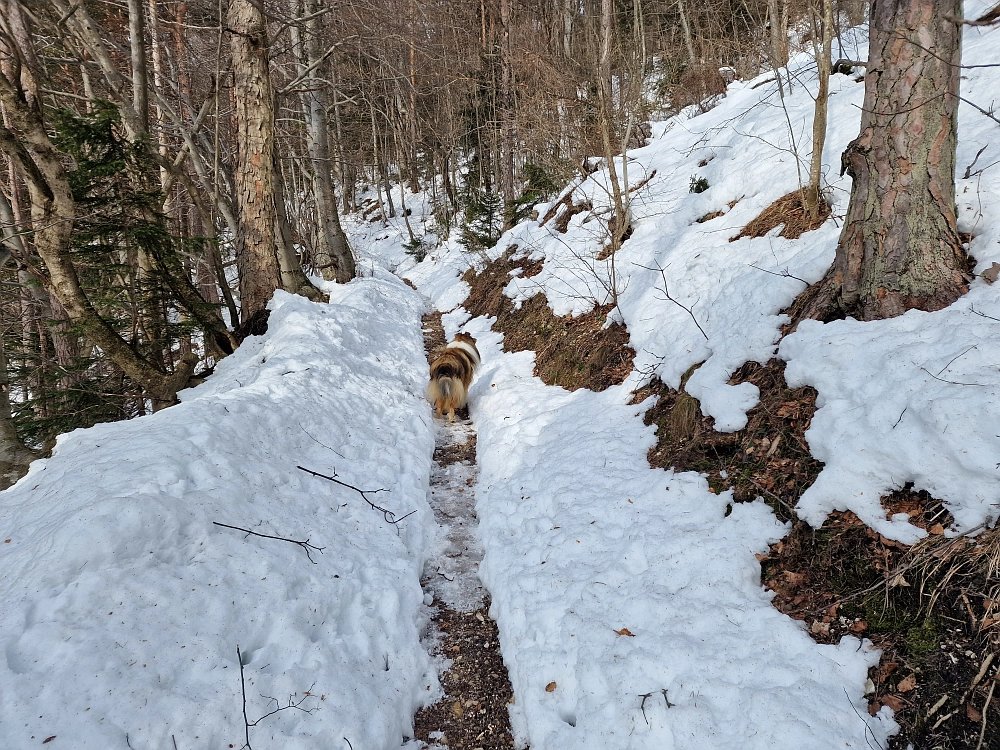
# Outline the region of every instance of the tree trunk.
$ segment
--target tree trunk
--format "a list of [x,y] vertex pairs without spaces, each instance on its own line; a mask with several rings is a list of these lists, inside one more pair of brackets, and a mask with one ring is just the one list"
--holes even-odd
[[776,70],[786,65],[788,61],[787,18],[787,0],[784,1],[785,11],[779,10],[779,0],[767,0],[770,29],[770,55],[772,67]]
[[515,154],[517,147],[517,139],[515,117],[515,88],[513,56],[510,37],[512,20],[512,9],[511,0],[500,0],[500,63],[499,100],[501,135],[501,143],[499,151],[499,186],[505,202],[509,204],[515,199]]
[[829,91],[829,80],[831,72],[831,54],[833,31],[833,19],[832,0],[822,0],[822,11],[821,18],[817,18],[815,0],[810,1],[810,16],[812,20],[814,55],[817,63],[818,91],[814,107],[814,116],[812,132],[812,151],[809,175],[809,182],[804,192],[803,203],[806,214],[811,220],[816,220],[820,213],[822,166],[823,151],[826,137]]
[[[136,133],[137,138],[143,136],[148,132],[149,121],[148,116],[148,80],[145,41],[145,25],[141,0],[128,0],[129,31],[133,97],[133,108],[137,116],[140,132]],[[157,43],[154,37],[153,44]]]
[[678,0],[678,9],[690,65],[694,66],[697,62],[694,50],[691,32],[685,7],[684,0]]
[[7,373],[8,365],[2,338],[0,336],[0,490],[6,489],[14,484],[27,473],[28,467],[35,456],[21,441],[17,434],[11,411],[8,374]]
[[84,291],[69,253],[71,236],[76,215],[75,203],[62,159],[49,140],[39,107],[30,105],[21,91],[4,75],[0,75],[0,98],[12,127],[0,127],[0,147],[15,163],[29,191],[35,250],[42,259],[49,276],[46,285],[84,335],[107,354],[126,374],[149,392],[156,409],[175,403],[177,391],[184,387],[198,360],[192,356],[184,359],[173,373],[167,373],[150,363],[123,340],[109,323],[99,315]]
[[[597,93],[598,97],[598,117],[610,185],[612,192],[614,213],[609,221],[608,230],[612,256],[619,249],[626,227],[626,216],[625,203],[615,164],[617,133],[613,99],[613,84],[611,58],[612,38],[614,31],[614,0],[601,0],[601,10],[599,48]],[[628,157],[623,154],[623,164]]]
[[281,288],[281,271],[278,256],[278,224],[274,167],[275,145],[274,95],[268,68],[268,44],[265,19],[258,5],[250,0],[231,0],[227,16],[227,24],[231,32],[232,63],[234,76],[234,111],[237,127],[238,158],[235,173],[239,231],[236,240],[237,265],[240,279],[241,314],[244,322],[264,308],[277,289]]
[[[322,52],[319,47],[320,17],[315,17],[306,22],[306,31],[304,43],[304,64],[310,69],[308,91],[305,96],[308,109],[309,150],[312,161],[313,190],[316,208],[317,241],[316,254],[317,266],[324,279],[346,283],[356,276],[355,261],[341,224],[331,176],[331,156],[327,120],[327,89],[320,74],[322,67],[319,62]],[[314,3],[305,3],[306,16],[317,11]]]
[[282,176],[277,164],[274,164],[274,175],[276,223],[275,239],[277,243],[278,258],[283,289],[291,293],[300,295],[314,301],[324,301],[324,294],[310,282],[302,269],[301,261],[295,249],[292,231],[287,215],[284,197],[284,185]]
[[894,317],[910,309],[938,310],[952,303],[968,290],[967,258],[958,235],[955,212],[954,183],[961,31],[962,3],[958,0],[874,0],[871,10],[869,59],[860,134],[842,155],[842,168],[854,178],[851,197],[834,264],[824,280],[813,288],[798,317],[824,318],[836,307],[863,320]]

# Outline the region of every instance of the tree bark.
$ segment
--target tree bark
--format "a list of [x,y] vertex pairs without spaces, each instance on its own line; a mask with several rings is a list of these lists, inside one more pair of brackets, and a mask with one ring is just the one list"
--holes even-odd
[[693,67],[697,61],[693,45],[692,36],[687,16],[684,0],[678,0],[678,9],[686,48],[688,53],[689,63]]
[[512,9],[511,0],[500,0],[499,6],[500,26],[500,61],[499,102],[501,134],[501,140],[499,164],[499,187],[506,203],[510,203],[516,198],[515,191],[515,154],[517,147],[517,140],[515,116],[515,75],[511,42]]
[[834,265],[823,280],[811,290],[798,319],[828,317],[834,307],[865,320],[894,317],[910,309],[938,310],[952,303],[969,289],[967,260],[956,227],[954,177],[960,61],[962,3],[958,0],[874,0],[871,9],[870,51],[860,134],[842,155],[842,168],[853,177],[851,198]]
[[17,434],[12,415],[9,392],[8,365],[2,338],[0,336],[0,490],[6,489],[14,484],[27,473],[28,467],[35,456],[21,441]]
[[278,287],[314,300],[323,296],[307,279],[291,243],[283,201],[280,177],[276,165],[277,150],[275,136],[275,95],[270,76],[266,21],[260,7],[251,0],[231,0],[227,17],[231,40],[238,153],[236,172],[236,192],[238,209],[237,262],[240,278],[242,317],[244,322],[263,309]]
[[[326,114],[327,110],[327,89],[322,80],[320,57],[322,53],[319,46],[320,20],[318,16],[306,22],[306,31],[304,43],[304,64],[310,69],[308,91],[305,95],[308,114],[309,149],[312,160],[313,189],[316,208],[317,242],[316,254],[317,266],[324,279],[346,283],[356,276],[355,261],[341,224],[331,176],[331,155]],[[307,2],[305,6],[305,14],[315,13],[317,5]]]
[[787,0],[784,3],[784,13],[779,7],[779,0],[767,0],[770,29],[770,62],[775,70],[786,65],[788,61],[787,16]]
[[231,33],[232,62],[234,77],[234,96],[238,151],[235,173],[239,231],[236,240],[237,265],[240,281],[241,314],[244,322],[264,308],[277,289],[281,288],[281,271],[278,256],[276,193],[274,166],[275,148],[274,94],[268,67],[268,43],[265,19],[258,5],[249,0],[231,0],[226,22]]
[[815,102],[812,132],[812,150],[809,175],[809,182],[804,192],[803,203],[806,214],[813,220],[819,218],[821,195],[822,161],[826,135],[829,93],[829,80],[831,72],[831,55],[833,32],[833,19],[832,0],[821,0],[822,8],[821,18],[817,19],[816,14],[815,0],[810,2],[810,14],[813,26],[814,54],[817,64],[818,90]]

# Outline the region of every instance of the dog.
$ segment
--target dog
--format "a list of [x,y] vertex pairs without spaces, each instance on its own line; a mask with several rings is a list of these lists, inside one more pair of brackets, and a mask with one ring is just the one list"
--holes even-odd
[[473,337],[464,333],[458,333],[453,340],[434,361],[430,367],[430,382],[427,388],[427,398],[435,407],[437,416],[442,419],[447,412],[450,421],[454,422],[455,410],[464,406],[467,401],[469,387],[476,369],[480,363],[480,356]]

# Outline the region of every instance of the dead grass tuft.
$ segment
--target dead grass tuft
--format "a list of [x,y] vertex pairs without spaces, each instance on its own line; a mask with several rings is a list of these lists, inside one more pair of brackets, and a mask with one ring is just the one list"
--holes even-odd
[[892,707],[903,730],[890,740],[889,748],[921,747],[951,750],[993,747],[1000,736],[1000,711],[985,709],[993,696],[993,678],[999,677],[991,659],[1000,646],[1000,576],[1000,530],[987,530],[974,539],[945,536],[944,531],[953,521],[941,502],[924,493],[905,488],[882,499],[888,516],[905,511],[913,524],[929,531],[927,538],[911,547],[884,538],[849,512],[832,513],[821,529],[814,530],[801,521],[762,559],[762,577],[766,587],[775,593],[773,602],[780,611],[804,621],[812,638],[822,643],[837,643],[844,634],[870,638],[883,653],[880,664],[869,671],[876,691],[869,698],[872,715],[883,706]]
[[730,238],[730,242],[746,237],[757,238],[762,237],[780,225],[785,225],[779,235],[789,239],[798,239],[803,233],[819,228],[831,214],[830,206],[824,200],[820,200],[819,217],[815,220],[810,220],[805,211],[799,190],[795,190],[776,200],[743,228],[739,234]]
[[504,349],[513,352],[531,350],[535,352],[535,374],[547,384],[560,386],[570,390],[585,388],[600,391],[623,381],[631,371],[635,352],[630,348],[627,328],[617,323],[604,327],[612,305],[597,306],[587,314],[576,317],[558,317],[553,314],[543,294],[537,294],[526,301],[516,311],[512,300],[502,293],[513,272],[520,268],[522,276],[529,277],[541,270],[541,262],[530,262],[518,255],[515,247],[477,274],[471,268],[463,278],[472,288],[464,306],[475,316],[484,315],[497,317],[492,329],[504,333]]

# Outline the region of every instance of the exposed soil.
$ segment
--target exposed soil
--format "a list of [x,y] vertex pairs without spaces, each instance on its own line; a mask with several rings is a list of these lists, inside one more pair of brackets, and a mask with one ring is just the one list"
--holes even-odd
[[747,362],[730,382],[753,382],[760,390],[760,404],[750,411],[746,428],[730,434],[715,433],[712,419],[702,415],[697,401],[682,389],[695,368],[685,374],[679,392],[656,382],[636,394],[636,401],[657,394],[657,402],[646,414],[647,424],[657,424],[657,444],[649,453],[650,465],[703,472],[714,492],[732,489],[736,503],[762,497],[782,520],[792,521],[792,531],[761,558],[762,582],[775,594],[773,602],[778,610],[803,622],[810,636],[819,643],[837,643],[845,634],[870,639],[883,652],[880,664],[869,671],[875,689],[869,697],[871,714],[888,705],[902,729],[890,742],[890,750],[981,750],[1000,747],[999,658],[986,663],[1000,648],[1000,529],[983,532],[974,541],[945,535],[953,520],[938,499],[906,488],[883,498],[886,517],[907,512],[911,523],[928,531],[928,538],[911,547],[884,538],[849,512],[836,512],[816,531],[796,517],[793,508],[823,466],[810,456],[804,436],[815,410],[815,391],[810,388],[789,389],[783,378],[784,363],[773,359],[766,366]]
[[819,213],[817,219],[812,219],[808,216],[802,203],[800,191],[796,190],[779,198],[742,229],[738,235],[730,238],[730,242],[746,237],[757,238],[763,236],[780,225],[784,225],[779,235],[789,239],[798,239],[803,233],[819,228],[831,214],[831,209],[825,200],[819,200]]
[[432,745],[445,745],[452,750],[508,750],[514,747],[509,724],[508,706],[514,699],[500,652],[496,625],[488,616],[489,601],[480,609],[468,612],[456,611],[435,600],[433,621],[441,634],[438,653],[453,662],[442,678],[445,698],[415,715],[415,737]]
[[584,315],[560,317],[554,315],[542,293],[536,294],[516,309],[512,300],[502,293],[514,272],[527,279],[541,271],[541,261],[529,261],[514,245],[477,275],[471,268],[463,278],[472,288],[464,306],[474,316],[485,315],[497,317],[492,329],[504,333],[504,350],[512,352],[530,350],[535,352],[535,375],[549,385],[557,385],[570,390],[582,388],[600,391],[624,381],[631,371],[635,353],[629,345],[627,328],[617,323],[604,327],[613,305],[599,306]]
[[993,693],[998,676],[996,663],[987,663],[1000,645],[996,626],[998,579],[990,577],[986,548],[997,543],[995,532],[986,532],[976,542],[963,538],[948,538],[942,533],[952,521],[940,503],[926,494],[903,489],[883,499],[888,513],[910,513],[912,523],[928,530],[930,536],[912,548],[883,538],[849,512],[833,513],[821,529],[814,530],[802,521],[794,523],[791,534],[776,544],[762,560],[762,577],[766,587],[775,592],[774,605],[781,611],[805,623],[811,636],[820,643],[837,643],[844,634],[870,638],[883,653],[880,664],[869,672],[875,691],[869,697],[871,714],[886,705],[893,709],[902,731],[889,740],[889,748],[940,749],[944,750],[1000,747],[1000,705],[1000,694]]
[[794,518],[792,507],[820,473],[822,464],[811,457],[804,435],[815,409],[816,391],[809,387],[790,389],[784,381],[784,362],[773,359],[764,366],[750,361],[733,375],[730,383],[751,382],[760,389],[760,403],[748,413],[748,425],[738,432],[722,433],[714,431],[714,420],[701,414],[699,402],[682,389],[696,368],[689,370],[682,379],[681,390],[674,390],[657,381],[636,393],[635,402],[656,394],[657,402],[644,416],[646,424],[657,424],[657,444],[648,453],[649,464],[654,467],[696,471],[706,474],[711,490],[718,493],[732,488],[736,502],[752,501],[761,495],[782,521]]
[[[440,548],[428,561],[422,582],[425,592],[432,597],[432,624],[436,631],[427,639],[434,656],[451,661],[441,678],[445,695],[440,701],[417,712],[414,718],[415,737],[435,748],[446,746],[452,750],[512,750],[514,745],[510,729],[508,706],[513,699],[509,679],[500,654],[496,624],[488,617],[489,601],[476,573],[482,557],[474,508],[474,487],[476,475],[476,437],[466,409],[462,409],[455,423],[436,420],[436,440],[430,499],[435,518],[443,531]],[[423,318],[425,346],[429,362],[446,343],[440,313],[431,313]]]

